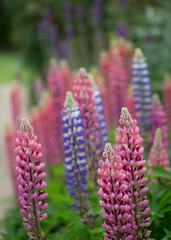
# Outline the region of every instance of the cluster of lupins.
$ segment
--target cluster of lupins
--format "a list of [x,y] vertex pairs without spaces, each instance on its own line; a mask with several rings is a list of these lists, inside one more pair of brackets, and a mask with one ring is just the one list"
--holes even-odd
[[[166,81],[164,85],[164,109],[159,98],[155,95],[152,101],[148,68],[141,50],[135,50],[132,68],[132,83],[133,95],[130,89],[132,47],[127,43],[119,41],[110,47],[109,52],[100,58],[100,64],[101,78],[97,73],[88,74],[84,68],[79,69],[76,77],[64,61],[60,66],[53,60],[50,65],[47,78],[49,94],[40,101],[38,108],[33,109],[30,115],[31,124],[34,128],[35,134],[27,120],[23,120],[16,135],[16,130],[20,116],[21,101],[19,87],[15,88],[11,98],[12,99],[13,129],[5,132],[5,145],[15,194],[20,202],[24,225],[27,229],[30,239],[43,239],[43,233],[40,227],[40,222],[47,216],[44,211],[47,207],[45,200],[47,195],[43,189],[47,185],[43,180],[46,174],[42,171],[45,165],[59,164],[64,157],[64,162],[67,188],[73,201],[72,209],[78,212],[84,224],[93,223],[93,217],[89,212],[90,204],[88,198],[87,178],[91,181],[92,186],[102,199],[99,205],[105,209],[100,211],[104,219],[103,227],[106,231],[104,235],[104,240],[121,239],[134,240],[149,239],[150,233],[148,229],[150,223],[148,201],[146,195],[148,189],[144,184],[149,180],[144,175],[147,169],[143,166],[146,162],[142,155],[145,149],[141,146],[143,141],[139,134],[139,123],[140,131],[144,130],[148,131],[149,139],[155,139],[149,157],[149,172],[152,172],[151,167],[158,164],[170,172],[167,151],[167,138],[166,129],[171,129],[168,124],[171,112],[170,103],[170,80]],[[114,147],[108,142],[108,136],[107,126],[116,125],[121,124],[116,130],[117,134]],[[124,104],[130,107],[131,115],[126,108],[122,108]],[[16,147],[16,164],[13,149]],[[43,155],[39,152],[41,145]],[[18,178],[14,170],[16,166]],[[37,144],[37,137],[41,144]],[[16,138],[16,146],[14,142]],[[119,120],[120,110],[121,115]]]
[[143,195],[149,190],[144,184],[149,180],[144,175],[147,169],[144,165],[146,161],[143,158],[142,154],[144,150],[141,146],[143,140],[139,135],[139,130],[136,119],[132,120],[131,116],[126,108],[122,108],[120,122],[121,127],[118,127],[116,131],[117,132],[116,141],[118,145],[114,149],[110,144],[106,144],[103,155],[105,160],[100,160],[100,166],[102,167],[97,170],[101,178],[97,181],[101,188],[98,193],[102,198],[100,205],[105,209],[100,211],[105,220],[102,226],[106,231],[104,234],[104,240],[115,239],[138,239],[136,240],[146,239],[150,236],[150,232],[147,227],[150,226],[150,219],[147,214],[151,208],[147,207],[148,203],[147,197]]

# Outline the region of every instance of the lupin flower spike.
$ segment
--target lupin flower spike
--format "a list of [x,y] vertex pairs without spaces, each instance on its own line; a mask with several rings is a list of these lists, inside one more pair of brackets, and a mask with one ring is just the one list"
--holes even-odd
[[[153,145],[150,152],[149,157],[149,161],[148,163],[149,167],[156,165],[164,167],[165,169],[169,171],[169,162],[167,150],[164,146],[162,140],[161,130],[159,127],[156,131]],[[149,173],[152,173],[152,171],[150,168]]]
[[81,119],[81,115],[78,107],[74,100],[71,92],[67,92],[65,101],[64,105],[65,109],[62,112],[63,119],[62,121],[63,129],[62,127],[63,133],[64,153],[65,173],[66,177],[67,187],[70,193],[70,197],[73,199],[72,208],[77,211],[80,216],[84,219],[86,218],[86,214],[89,209],[87,179],[86,180],[87,172],[86,167],[88,163],[87,160],[86,149],[84,135],[83,127],[83,123]]
[[147,162],[143,158],[142,154],[145,148],[141,147],[143,140],[139,135],[139,128],[137,125],[137,121],[133,119],[126,108],[122,108],[121,112],[120,123],[121,127],[118,127],[116,131],[118,134],[116,137],[116,142],[119,144],[116,147],[117,154],[122,158],[123,168],[126,172],[126,178],[129,184],[129,187],[127,193],[130,200],[131,211],[130,212],[135,222],[135,224],[131,226],[132,235],[133,235],[132,239],[138,239],[136,240],[144,239],[148,239],[150,232],[146,227],[150,226],[150,218],[146,215],[150,210],[150,208],[146,206],[149,202],[144,194],[148,191],[148,187],[144,185],[148,180],[144,175],[147,169],[143,165]]
[[141,49],[137,48],[136,50],[135,48],[135,53],[133,61],[132,70],[132,80],[134,96],[135,108],[136,113],[136,117],[140,126],[140,130],[142,131],[144,130],[148,130],[151,124],[151,102],[152,104],[151,89],[149,75],[148,66],[144,57]]
[[100,91],[99,90],[97,85],[94,80],[92,75],[90,73],[89,75],[91,80],[92,80],[94,92],[93,96],[95,99],[95,103],[94,103],[96,107],[96,111],[98,115],[98,121],[99,123],[97,128],[98,134],[97,139],[98,137],[98,140],[96,146],[97,150],[99,150],[100,157],[102,153],[106,143],[108,142],[108,135],[107,128],[104,117],[104,113],[103,102]]
[[63,102],[65,97],[64,86],[62,81],[61,76],[60,70],[57,63],[55,59],[51,59],[48,72],[47,79],[48,88],[50,93],[51,99],[50,109],[51,113],[50,112],[51,118],[51,129],[53,129],[51,138],[53,139],[51,149],[53,146],[53,151],[54,153],[56,149],[56,154],[54,162],[59,162],[60,156],[63,154],[61,146],[62,142],[62,135],[60,125],[61,127],[61,113],[63,106]]
[[122,159],[119,155],[115,154],[114,150],[110,143],[106,143],[103,154],[104,160],[100,160],[99,163],[101,167],[98,170],[99,176],[100,174],[101,179],[98,179],[98,183],[101,187],[98,193],[102,198],[99,205],[105,209],[100,211],[102,215],[105,220],[102,226],[106,231],[103,235],[104,235],[104,240],[111,240],[115,239],[118,240],[133,239],[133,230],[130,228],[135,226],[135,222],[132,216],[130,201],[128,194],[129,189],[129,184],[126,178],[126,172],[123,167]]
[[120,52],[118,48],[117,50],[117,43],[116,46],[110,49],[112,50],[109,53],[109,69],[110,89],[112,89],[111,96],[111,101],[110,101],[112,113],[112,123],[114,120],[114,123],[115,127],[118,123],[118,122],[120,115],[121,108],[126,104],[126,96],[128,84],[128,80],[129,78],[126,71],[126,67],[124,66],[124,62],[122,57],[121,54],[121,50]]
[[18,137],[16,139],[16,159],[17,165],[16,170],[18,175],[17,179],[19,183],[18,187],[19,193],[19,201],[21,205],[20,211],[23,217],[23,225],[27,228],[27,232],[31,240],[42,240],[43,235],[44,235],[40,228],[40,221],[41,221],[48,216],[44,211],[48,205],[45,201],[48,195],[43,189],[48,185],[42,180],[46,174],[43,170],[45,164],[41,162],[42,155],[40,151],[41,145],[37,143],[37,136],[33,134],[33,129],[30,125],[27,119],[23,119],[21,123],[20,128],[17,132]]
[[[163,89],[163,94],[164,106],[166,114],[167,124],[167,126],[170,133],[171,130],[171,76],[169,75],[167,75],[164,80]],[[169,145],[171,145],[171,137],[169,133]]]
[[16,199],[18,196],[18,185],[17,181],[16,172],[15,170],[16,166],[14,150],[14,138],[16,137],[16,133],[15,133],[7,126],[5,130],[4,137],[4,146],[5,150],[6,158],[8,164],[9,172],[13,189],[13,194],[14,192]]
[[155,137],[155,133],[158,127],[159,128],[161,129],[161,134],[162,140],[164,147],[167,147],[168,142],[167,141],[167,129],[166,116],[164,108],[162,104],[158,95],[156,94],[153,95],[152,109],[151,113],[152,117],[152,139],[153,141]]
[[80,110],[82,117],[81,116],[83,122],[84,136],[86,141],[87,149],[87,154],[89,158],[89,165],[88,170],[89,176],[92,181],[93,187],[96,188],[97,186],[97,179],[98,155],[96,147],[97,137],[98,133],[97,129],[99,124],[98,119],[97,108],[95,104],[94,91],[92,88],[92,83],[85,69],[81,68],[78,73],[73,88],[73,94],[74,98],[76,101]]

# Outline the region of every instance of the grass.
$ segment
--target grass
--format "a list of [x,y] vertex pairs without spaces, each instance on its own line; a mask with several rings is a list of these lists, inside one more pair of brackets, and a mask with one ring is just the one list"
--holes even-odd
[[20,57],[20,52],[2,52],[1,50],[0,57],[0,83],[9,83],[14,77],[14,75],[19,73],[19,75],[22,81],[27,81],[31,78],[33,73],[30,68],[23,65],[21,55]]

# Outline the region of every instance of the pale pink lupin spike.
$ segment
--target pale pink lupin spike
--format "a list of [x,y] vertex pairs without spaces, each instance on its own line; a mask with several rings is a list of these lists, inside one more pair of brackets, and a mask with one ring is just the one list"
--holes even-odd
[[[150,151],[149,157],[149,161],[148,163],[149,167],[157,165],[157,166],[161,166],[165,168],[165,169],[169,171],[169,162],[167,150],[164,146],[162,141],[161,130],[159,127],[156,131],[153,145]],[[153,172],[151,168],[149,171],[149,173],[151,173]]]
[[53,152],[57,151],[56,152],[54,159],[54,163],[56,163],[60,161],[63,154],[63,149],[61,148],[62,144],[62,139],[61,122],[62,118],[61,117],[61,112],[63,108],[63,104],[65,97],[65,93],[64,82],[62,81],[60,69],[55,59],[52,59],[49,66],[47,78],[47,83],[50,94],[51,100],[49,106],[51,122],[51,129],[54,129],[51,133],[51,139],[53,139],[52,143],[51,148],[53,148]]
[[15,157],[14,150],[14,138],[16,135],[11,129],[7,127],[5,130],[4,137],[4,143],[6,158],[8,164],[9,172],[13,189],[13,194],[14,192],[16,199],[18,196],[18,187],[16,173],[15,169],[16,167]]
[[158,127],[159,128],[161,129],[161,134],[162,140],[164,147],[167,147],[168,143],[167,138],[167,131],[166,114],[163,106],[158,95],[156,94],[154,94],[153,97],[152,107],[151,114],[152,120],[151,118],[152,123],[152,127],[151,136],[153,141],[155,137],[155,133]]

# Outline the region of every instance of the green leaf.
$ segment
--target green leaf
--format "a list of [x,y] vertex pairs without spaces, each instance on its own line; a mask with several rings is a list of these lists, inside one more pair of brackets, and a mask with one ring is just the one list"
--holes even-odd
[[101,227],[97,227],[99,228],[96,228],[92,230],[91,229],[91,233],[95,234],[104,232],[104,229]]
[[160,211],[163,213],[167,212],[171,212],[171,206],[168,206],[164,208]]
[[164,230],[167,235],[166,236],[171,238],[171,231],[168,230],[164,228]]
[[156,198],[157,194],[157,191],[158,193],[159,185],[157,181],[153,186],[152,193],[151,198],[152,196],[151,202],[150,200],[150,205],[151,211],[155,211],[153,210],[156,209],[157,201],[157,196]]
[[152,168],[154,171],[155,172],[150,175],[157,177],[161,177],[171,180],[171,176],[170,172],[166,171],[163,167],[159,166],[152,166]]
[[171,192],[170,188],[168,188],[163,191],[161,197],[160,195],[160,200],[158,201],[157,210],[159,210],[163,208],[167,204],[171,201]]

